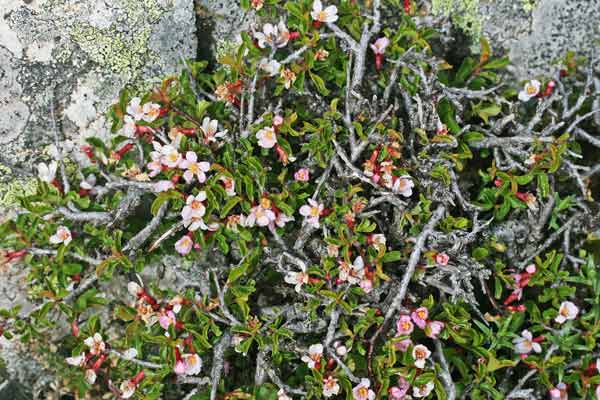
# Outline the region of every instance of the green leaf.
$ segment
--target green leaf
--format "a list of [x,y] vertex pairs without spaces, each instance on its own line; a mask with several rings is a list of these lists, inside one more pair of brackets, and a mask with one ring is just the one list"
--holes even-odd
[[399,261],[402,257],[402,253],[399,251],[390,251],[385,254],[382,259],[382,262],[386,263]]
[[221,210],[220,217],[221,219],[225,218],[228,214],[242,199],[238,196],[234,196],[229,199],[225,204]]

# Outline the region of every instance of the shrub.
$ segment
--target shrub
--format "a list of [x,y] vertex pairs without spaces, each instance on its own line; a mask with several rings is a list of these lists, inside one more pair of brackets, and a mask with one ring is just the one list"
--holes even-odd
[[[593,259],[600,219],[593,177],[598,174],[599,82],[592,67],[570,55],[555,78],[527,81],[522,89],[503,70],[508,60],[493,57],[484,39],[479,58],[468,57],[454,67],[430,51],[436,32],[419,22],[412,2],[324,4],[306,1],[284,2],[254,0],[241,6],[254,9],[265,24],[244,35],[237,52],[224,56],[215,70],[206,70],[206,63],[187,61],[180,75],[166,78],[158,88],[137,98],[125,90],[109,111],[112,134],[90,138],[79,154],[68,154],[57,145],[57,160],[40,166],[38,191],[19,200],[23,211],[1,226],[4,262],[20,262],[28,267],[30,292],[40,305],[25,316],[17,308],[1,312],[4,336],[16,335],[41,350],[58,349],[50,359],[75,394],[146,399],[235,399],[342,398],[360,400],[377,398],[502,399],[538,396],[593,398],[599,383],[596,340],[600,335],[600,279]],[[162,280],[158,266],[177,279]]]

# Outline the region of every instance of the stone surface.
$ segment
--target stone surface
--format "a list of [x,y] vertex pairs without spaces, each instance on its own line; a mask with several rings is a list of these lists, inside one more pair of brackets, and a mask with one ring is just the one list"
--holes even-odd
[[53,98],[59,124],[64,138],[71,139],[77,145],[88,133],[105,130],[104,111],[116,99],[121,88],[127,84],[135,88],[148,87],[155,79],[178,70],[181,57],[195,57],[197,46],[193,0],[119,0],[107,2],[102,0],[0,0],[0,109],[0,145],[4,146],[0,158],[0,207],[10,203],[17,176],[19,185],[26,183],[33,170],[32,164],[44,158],[44,147],[53,141],[49,108]]
[[579,55],[591,56],[594,50],[599,56],[600,24],[600,0],[480,0],[480,14],[482,18],[483,34],[490,39],[490,43],[496,47],[506,49],[513,64],[517,78],[526,79],[539,75],[549,74],[554,70],[553,65],[558,60],[564,57],[568,50],[576,51]]

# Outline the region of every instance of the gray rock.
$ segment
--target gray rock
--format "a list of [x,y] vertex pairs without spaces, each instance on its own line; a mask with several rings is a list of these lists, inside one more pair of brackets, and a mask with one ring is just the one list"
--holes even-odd
[[564,57],[567,51],[572,50],[583,56],[591,56],[595,50],[598,57],[600,33],[600,0],[526,0],[522,1],[508,0],[480,0],[480,14],[483,19],[483,33],[494,47],[505,49],[514,65],[514,73],[519,78],[524,79],[552,73],[555,69],[556,61]]
[[128,85],[138,88],[147,88],[156,79],[179,70],[181,57],[195,57],[197,46],[193,0],[121,0],[110,2],[99,0],[0,0],[3,14],[0,18],[0,105],[0,142],[4,147],[0,160],[0,193],[0,203],[6,195],[5,184],[14,174],[22,178],[32,172],[32,163],[40,158],[46,145],[52,142],[50,103],[54,98],[60,127],[65,137],[77,144],[88,134],[106,129],[103,113],[115,99],[123,86]]

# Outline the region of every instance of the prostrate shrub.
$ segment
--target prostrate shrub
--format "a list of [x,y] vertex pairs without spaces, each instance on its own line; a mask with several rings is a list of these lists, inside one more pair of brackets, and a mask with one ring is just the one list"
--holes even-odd
[[[2,313],[4,336],[18,335],[47,356],[73,393],[99,398],[176,399],[258,399],[323,398],[359,400],[425,398],[449,399],[584,398],[599,396],[600,278],[593,259],[600,219],[598,197],[600,103],[597,59],[581,63],[571,55],[556,76],[519,84],[502,72],[508,60],[493,58],[485,40],[479,58],[468,58],[453,66],[431,53],[430,43],[437,33],[419,22],[413,2],[341,2],[256,0],[241,2],[265,23],[243,36],[237,52],[220,58],[218,68],[208,71],[204,62],[186,62],[180,76],[168,78],[151,92],[137,98],[125,91],[111,109],[112,135],[89,138],[82,157],[57,147],[57,160],[39,166],[38,194],[21,198],[22,212],[1,227],[5,261],[27,265],[31,295],[40,305],[26,316],[17,308]],[[142,270],[161,264],[180,278],[176,287],[164,287],[157,273],[143,275]]]

